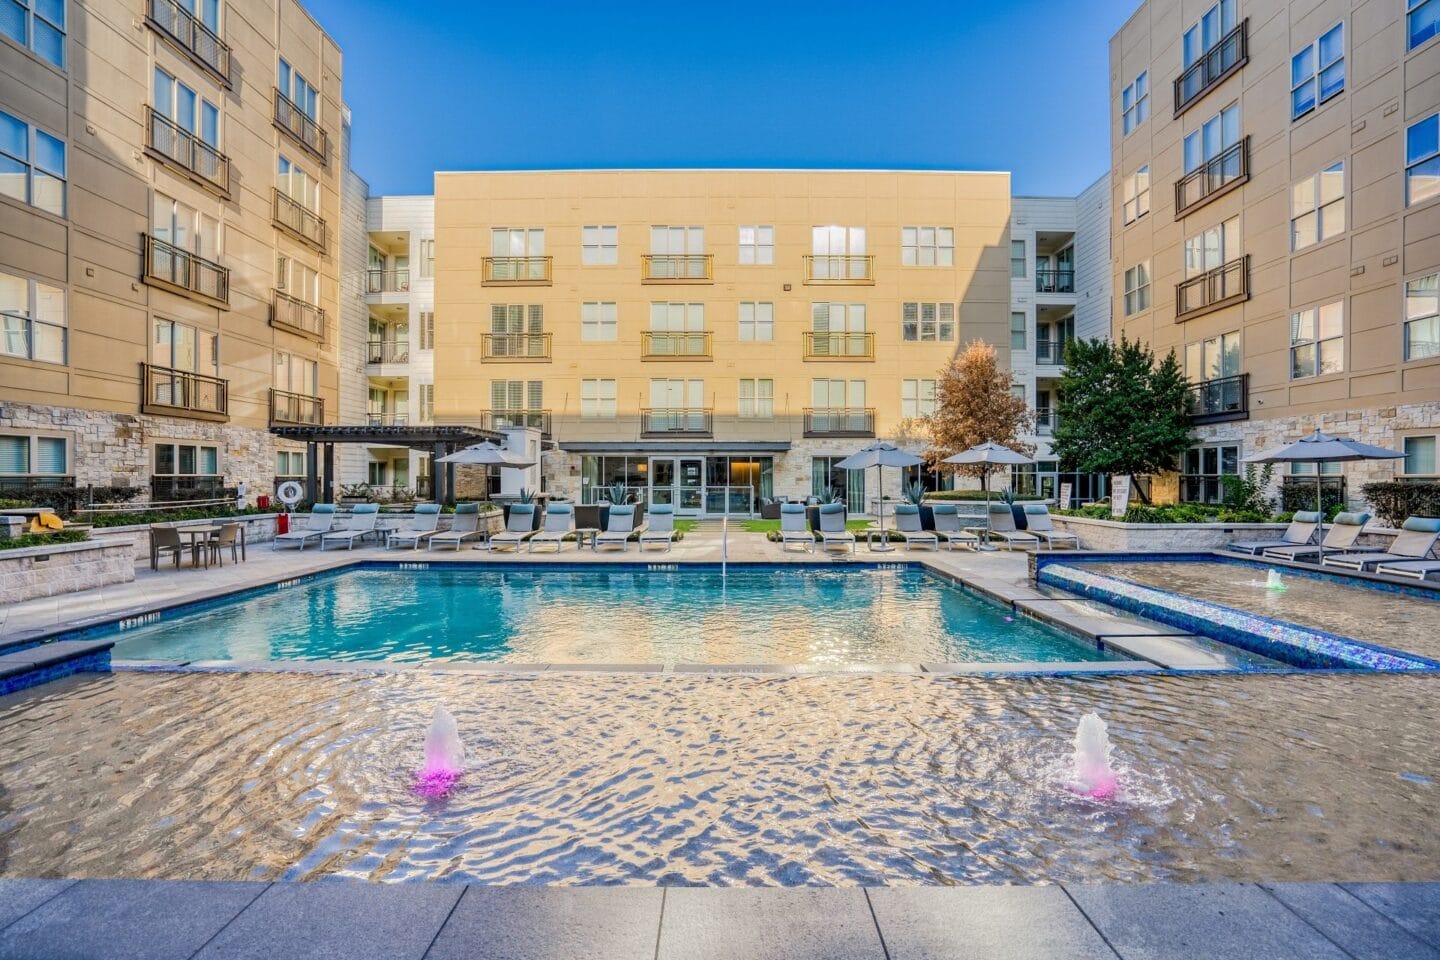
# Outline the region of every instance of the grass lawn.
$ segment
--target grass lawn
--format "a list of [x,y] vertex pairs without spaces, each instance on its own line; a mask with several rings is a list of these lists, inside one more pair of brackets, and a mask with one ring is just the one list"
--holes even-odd
[[[780,520],[749,519],[742,521],[743,529],[748,532],[765,533],[780,531]],[[849,519],[846,524],[847,530],[858,531],[866,529],[871,525],[872,521],[863,519]]]
[[675,518],[674,525],[675,530],[683,534],[687,534],[695,529],[697,521],[693,519],[683,518]]

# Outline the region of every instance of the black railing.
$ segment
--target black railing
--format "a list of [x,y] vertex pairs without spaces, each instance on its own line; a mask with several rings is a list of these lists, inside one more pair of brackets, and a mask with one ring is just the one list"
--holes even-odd
[[151,481],[151,500],[160,503],[194,500],[233,499],[239,495],[236,488],[226,486],[223,475],[153,475]]
[[1186,410],[1193,425],[1248,419],[1248,372],[1237,375],[1208,380],[1190,384],[1187,391]]
[[1058,340],[1036,339],[1036,363],[1044,365],[1059,365],[1064,363],[1065,350],[1073,338],[1063,338]]
[[1045,436],[1052,435],[1059,422],[1058,412],[1050,408],[1040,408],[1035,411],[1035,429],[1037,435]]
[[323,162],[328,163],[328,139],[326,133],[316,120],[308,115],[281,91],[275,88],[274,93],[275,107],[274,124],[303,147],[315,155]]
[[319,397],[289,392],[271,388],[270,393],[270,421],[272,425],[322,425],[324,421],[324,400]]
[[228,196],[230,175],[230,164],[228,158],[213,146],[204,142],[192,132],[185,130],[166,117],[147,106],[148,134],[147,149],[151,154],[189,174],[200,183]]
[[546,436],[550,436],[552,419],[550,410],[532,408],[497,408],[483,412],[481,428],[496,431],[508,428],[522,427],[536,429]]
[[1036,293],[1074,293],[1074,268],[1038,267],[1036,271]]
[[808,437],[873,437],[875,433],[875,408],[803,408],[803,436]]
[[75,488],[75,476],[25,474],[15,475],[0,476],[0,494],[16,495],[21,499],[28,499],[25,495],[32,491],[71,488]]
[[1208,50],[1174,81],[1174,115],[1178,116],[1196,102],[1206,93],[1230,75],[1244,66],[1248,58],[1248,19],[1242,21]]
[[271,324],[276,327],[283,328],[323,341],[326,333],[326,314],[323,308],[275,289],[272,294]]
[[1176,220],[1249,180],[1249,135],[1189,173],[1175,184]]
[[374,294],[392,292],[408,292],[410,283],[409,269],[392,270],[378,269],[368,269],[366,276],[366,294]]
[[1248,254],[1227,262],[1204,273],[1176,284],[1176,321],[1183,321],[1248,299]]
[[229,289],[228,285],[229,273],[228,269],[148,234],[143,234],[142,239],[143,273],[142,278],[147,283],[164,286],[181,293],[195,295],[228,306]]
[[277,188],[273,188],[273,217],[276,224],[300,240],[315,247],[323,252],[327,247],[328,234],[326,221],[313,211],[308,209],[300,202],[281,191]]
[[1187,503],[1195,503],[1218,504],[1224,501],[1225,490],[1222,475],[1216,474],[1181,474],[1180,479],[1180,501]]
[[214,376],[143,363],[141,367],[142,381],[141,413],[192,416],[204,419],[226,419],[228,414],[228,381]]
[[147,21],[152,26],[204,69],[210,72],[229,88],[229,79],[231,50],[216,33],[197,19],[176,0],[149,0]]
[[642,436],[669,436],[676,435],[699,436],[710,436],[713,432],[713,410],[709,408],[642,408]]
[[371,364],[401,364],[409,362],[409,341],[377,340],[367,341],[367,362]]

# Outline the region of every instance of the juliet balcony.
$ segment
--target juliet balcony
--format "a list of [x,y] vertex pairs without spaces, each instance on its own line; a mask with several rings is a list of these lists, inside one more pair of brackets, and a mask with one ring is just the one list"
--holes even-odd
[[546,437],[551,436],[552,412],[547,409],[525,408],[496,408],[482,412],[480,428],[493,431],[500,431],[507,428],[524,427],[538,430]]
[[273,290],[270,320],[272,326],[321,342],[326,339],[326,313],[323,308],[279,290]]
[[1182,73],[1174,82],[1174,116],[1178,117],[1231,75],[1240,70],[1248,62],[1248,17],[1225,35]]
[[489,256],[482,259],[482,286],[543,286],[552,284],[552,258],[548,256],[522,257],[505,257]]
[[328,240],[327,222],[313,211],[306,208],[303,204],[276,188],[272,188],[273,200],[273,221],[276,226],[289,235],[322,253],[326,251]]
[[328,136],[316,120],[307,114],[279,89],[273,89],[274,105],[274,125],[299,145],[324,163],[328,164]]
[[804,331],[803,336],[804,360],[874,361],[874,333],[861,331]]
[[1194,170],[1175,183],[1175,216],[1177,220],[1247,182],[1250,176],[1249,163],[1250,136],[1245,136],[1240,141]]
[[270,401],[270,424],[274,426],[291,425],[308,426],[324,424],[324,402],[323,398],[284,391],[272,388],[269,393]]
[[146,23],[164,39],[225,86],[230,87],[230,70],[231,50],[216,33],[198,19],[178,0],[148,0]]
[[712,358],[712,331],[691,331],[679,332],[657,331],[643,331],[642,336],[642,360],[708,360]]
[[809,284],[850,284],[871,285],[875,283],[874,255],[805,255],[804,260],[804,283]]
[[1206,272],[1176,284],[1176,322],[1183,322],[1249,299],[1248,278],[1249,255],[1246,255],[1227,262]]
[[147,106],[147,133],[146,153],[219,196],[229,198],[230,161],[224,154]]
[[150,364],[141,363],[141,382],[142,388],[141,413],[215,421],[228,421],[228,381],[217,377]]
[[229,309],[229,270],[224,267],[149,234],[143,234],[142,239],[142,280],[148,285],[160,287],[213,305]]
[[849,437],[862,438],[875,436],[875,408],[824,407],[826,408],[803,408],[803,437]]
[[641,411],[642,416],[641,431],[642,437],[708,437],[713,435],[713,408],[646,408]]
[[642,256],[642,283],[713,283],[713,254],[647,254]]
[[1187,391],[1186,410],[1192,424],[1199,425],[1249,419],[1248,396],[1249,373],[1243,373],[1238,375],[1213,379],[1191,384]]
[[482,359],[497,361],[546,361],[551,359],[552,333],[483,333],[482,338]]

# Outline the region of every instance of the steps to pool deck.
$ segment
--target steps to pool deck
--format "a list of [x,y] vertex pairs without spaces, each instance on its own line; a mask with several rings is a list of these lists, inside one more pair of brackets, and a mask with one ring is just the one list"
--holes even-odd
[[106,640],[76,640],[31,644],[14,644],[0,648],[0,696],[12,693],[80,672],[109,672],[114,639]]

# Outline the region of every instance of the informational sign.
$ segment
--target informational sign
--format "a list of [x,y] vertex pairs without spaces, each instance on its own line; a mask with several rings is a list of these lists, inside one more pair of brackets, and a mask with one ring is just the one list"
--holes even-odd
[[1059,501],[1059,509],[1063,511],[1070,509],[1073,483],[1064,482],[1060,484]]
[[1128,508],[1131,492],[1131,477],[1127,475],[1113,475],[1111,479],[1111,505],[1113,517],[1119,517],[1124,515]]

